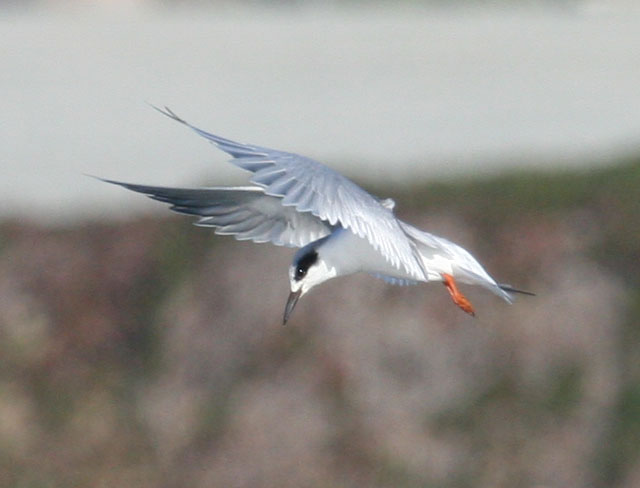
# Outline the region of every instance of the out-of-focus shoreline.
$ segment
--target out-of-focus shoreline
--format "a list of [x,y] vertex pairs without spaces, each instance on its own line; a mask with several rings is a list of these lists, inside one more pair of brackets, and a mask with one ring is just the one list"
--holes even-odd
[[577,10],[540,9],[532,11],[460,10],[448,12],[378,6],[372,10],[313,7],[269,10],[263,6],[255,8],[188,9],[122,8],[119,2],[107,2],[104,9],[4,15],[0,85],[3,120],[0,141],[3,176],[0,180],[1,213],[44,220],[73,218],[80,215],[124,214],[138,202],[83,177],[84,172],[117,179],[166,185],[219,184],[244,181],[206,143],[152,111],[144,103],[166,104],[190,121],[227,137],[298,152],[321,160],[363,182],[400,184],[409,181],[476,176],[524,167],[558,168],[608,164],[622,153],[637,149],[640,127],[639,65],[631,61],[630,46],[640,45],[637,15],[587,15]]

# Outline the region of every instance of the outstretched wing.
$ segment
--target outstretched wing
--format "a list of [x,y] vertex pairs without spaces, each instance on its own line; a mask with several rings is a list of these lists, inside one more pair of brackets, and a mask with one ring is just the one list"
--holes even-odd
[[299,213],[292,207],[282,206],[280,198],[265,194],[261,187],[217,187],[197,189],[171,188],[132,184],[103,179],[102,181],[118,185],[133,191],[145,194],[156,200],[171,204],[171,210],[200,217],[195,225],[216,227],[216,234],[232,235],[239,240],[249,240],[259,243],[266,242],[289,247],[301,247],[329,234],[331,230],[330,226],[310,213]]
[[166,108],[160,112],[179,122],[183,123],[233,157],[231,163],[255,174],[250,181],[263,188],[266,195],[280,197],[282,205],[295,208],[299,212],[308,212],[332,226],[339,225],[368,240],[371,244],[391,265],[417,279],[425,279],[425,274],[421,262],[388,205],[384,206],[380,201],[339,173],[314,160],[294,154],[253,145],[235,142],[204,131],[188,123]]

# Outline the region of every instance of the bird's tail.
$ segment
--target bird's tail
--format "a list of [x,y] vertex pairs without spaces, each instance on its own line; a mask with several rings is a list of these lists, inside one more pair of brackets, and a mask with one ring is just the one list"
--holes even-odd
[[498,284],[498,287],[502,290],[509,293],[514,293],[526,295],[531,296],[536,296],[536,294],[535,293],[515,288],[510,285],[506,284]]

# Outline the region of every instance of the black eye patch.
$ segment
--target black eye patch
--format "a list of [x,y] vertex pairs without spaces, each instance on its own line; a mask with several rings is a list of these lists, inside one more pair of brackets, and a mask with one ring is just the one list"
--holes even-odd
[[303,256],[298,262],[295,270],[294,279],[297,281],[301,280],[306,275],[309,268],[317,261],[318,255],[316,251],[312,250]]

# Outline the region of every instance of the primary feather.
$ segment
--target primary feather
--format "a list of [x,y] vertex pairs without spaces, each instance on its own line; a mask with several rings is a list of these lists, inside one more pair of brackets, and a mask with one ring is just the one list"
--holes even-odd
[[264,189],[259,187],[216,187],[196,189],[173,188],[134,184],[102,179],[102,181],[115,184],[136,192],[148,195],[153,199],[171,204],[171,209],[177,212],[200,217],[195,225],[215,227],[218,234],[232,235],[239,240],[250,240],[257,243],[270,242],[276,245],[292,247],[301,247],[331,233],[331,227],[310,213],[299,213],[292,207],[282,206],[280,198],[265,194]]

